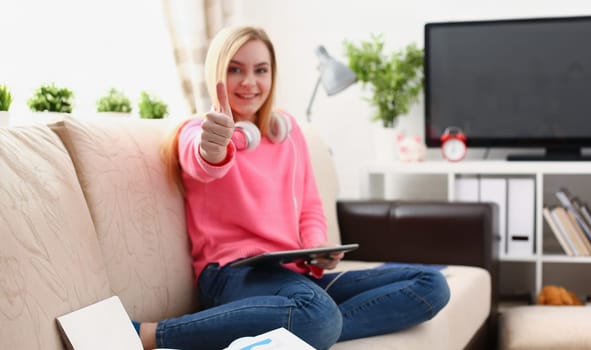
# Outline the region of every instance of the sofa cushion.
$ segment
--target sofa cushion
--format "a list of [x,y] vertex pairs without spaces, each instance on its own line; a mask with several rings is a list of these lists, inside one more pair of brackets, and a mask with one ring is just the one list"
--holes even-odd
[[[490,275],[486,270],[476,267],[451,265],[442,270],[450,287],[450,299],[448,303],[433,319],[411,328],[395,333],[337,343],[331,350],[355,350],[359,349],[390,350],[426,349],[451,350],[463,349],[467,346],[471,338],[484,323],[490,313],[491,287],[491,280]],[[344,260],[337,266],[339,271],[378,267],[384,263],[351,261]]]
[[0,243],[0,349],[63,349],[55,321],[56,317],[111,296],[110,286],[93,224],[75,173],[74,167],[63,144],[51,130],[43,125],[10,129],[0,129]]
[[591,308],[582,306],[558,306],[536,305],[534,306],[523,306],[508,308],[501,313],[500,320],[500,349],[509,350],[544,350],[563,349],[576,350],[591,349],[591,334],[590,330],[591,318]]
[[131,317],[141,321],[161,319],[181,315],[195,310],[197,297],[194,284],[188,236],[186,232],[184,209],[182,196],[176,188],[169,183],[160,159],[160,145],[168,127],[166,120],[149,120],[101,116],[97,118],[79,119],[68,117],[52,126],[66,146],[72,158],[91,213],[106,262],[109,278],[114,294],[118,295]]

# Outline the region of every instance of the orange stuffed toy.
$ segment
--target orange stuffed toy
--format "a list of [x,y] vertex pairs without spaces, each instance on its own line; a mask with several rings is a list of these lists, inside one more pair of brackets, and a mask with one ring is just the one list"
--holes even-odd
[[543,287],[537,298],[537,304],[544,305],[582,305],[582,302],[578,299],[576,295],[570,291],[566,290],[565,288],[553,285],[548,285]]

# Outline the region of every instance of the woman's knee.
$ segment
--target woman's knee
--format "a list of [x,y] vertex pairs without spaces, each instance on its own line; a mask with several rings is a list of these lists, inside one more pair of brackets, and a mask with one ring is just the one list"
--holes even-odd
[[449,286],[445,277],[441,272],[433,270],[427,270],[422,274],[421,279],[422,281],[428,284],[430,291],[424,295],[432,309],[432,313],[431,318],[435,316],[449,301],[450,297],[450,291]]
[[290,324],[291,331],[316,349],[327,349],[335,343],[336,343],[340,336],[342,331],[342,315],[337,305],[325,292],[320,293],[315,293],[311,299],[309,294],[306,294],[307,297],[305,301],[301,300],[299,304],[293,311]]

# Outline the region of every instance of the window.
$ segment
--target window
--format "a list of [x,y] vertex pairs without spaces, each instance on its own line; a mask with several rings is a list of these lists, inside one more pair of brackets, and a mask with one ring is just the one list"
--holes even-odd
[[54,82],[57,86],[70,88],[75,94],[74,114],[94,113],[96,109],[96,100],[113,87],[121,90],[133,101],[133,114],[138,115],[137,107],[140,91],[145,90],[158,96],[168,104],[170,116],[182,118],[187,117],[187,109],[184,103],[171,50],[170,41],[160,0],[112,0],[90,1],[60,0],[21,0],[4,2],[0,15],[0,32],[2,36],[0,43],[0,84],[6,84],[12,92],[13,100],[10,110],[15,117],[23,113],[31,113],[26,103],[39,85]]

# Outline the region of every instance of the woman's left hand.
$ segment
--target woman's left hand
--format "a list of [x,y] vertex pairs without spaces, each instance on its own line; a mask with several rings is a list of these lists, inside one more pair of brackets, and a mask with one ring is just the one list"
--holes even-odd
[[[313,259],[308,264],[314,265],[320,268],[330,270],[335,268],[344,256],[344,252],[338,252],[336,253],[324,254],[320,254],[314,255]],[[333,247],[335,245],[322,245],[317,248]]]

